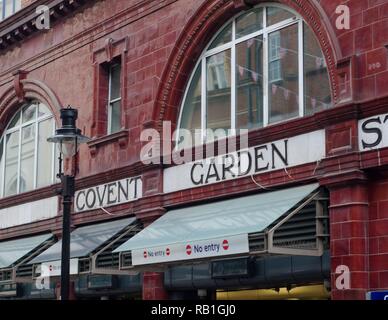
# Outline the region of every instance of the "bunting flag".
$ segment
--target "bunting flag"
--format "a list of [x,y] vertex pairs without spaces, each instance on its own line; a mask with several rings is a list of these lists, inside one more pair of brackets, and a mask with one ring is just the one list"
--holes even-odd
[[322,67],[323,67],[324,63],[324,59],[320,57],[316,57],[316,68],[318,69]]
[[282,47],[280,47],[279,51],[279,55],[282,60],[286,55],[287,53],[287,49]]
[[317,101],[315,98],[311,98],[311,104],[313,108],[314,109],[315,109],[317,102]]
[[278,87],[276,84],[272,84],[272,94],[275,95],[277,91]]
[[248,40],[247,43],[248,48],[250,48],[253,44],[255,40],[256,39],[252,38]]
[[243,77],[244,73],[244,67],[243,67],[239,65],[238,68],[240,76]]
[[289,98],[289,90],[287,89],[283,89],[283,92],[285,100],[288,100]]
[[259,77],[259,74],[253,71],[251,71],[252,78],[254,82],[257,82]]

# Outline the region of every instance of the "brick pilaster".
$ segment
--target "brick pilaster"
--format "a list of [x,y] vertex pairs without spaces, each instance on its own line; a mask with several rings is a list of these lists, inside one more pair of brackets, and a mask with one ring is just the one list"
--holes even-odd
[[[330,191],[330,227],[331,277],[332,299],[337,300],[365,300],[365,295],[369,288],[368,239],[368,217],[369,209],[368,190],[365,177],[361,171],[356,170],[340,174],[340,177],[336,176],[326,177],[321,180],[321,184],[326,185]],[[341,264],[349,268],[350,284],[350,288],[340,289],[336,287],[336,280],[339,274],[336,274],[336,270]]]

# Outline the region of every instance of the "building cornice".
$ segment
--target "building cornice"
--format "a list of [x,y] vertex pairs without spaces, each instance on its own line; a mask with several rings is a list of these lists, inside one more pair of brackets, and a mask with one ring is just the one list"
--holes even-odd
[[16,44],[28,37],[36,33],[43,32],[36,27],[36,20],[40,15],[36,13],[36,9],[40,6],[44,5],[49,8],[51,24],[66,17],[82,7],[86,6],[89,3],[96,2],[91,0],[37,0],[14,14],[0,23],[0,52],[3,51]]

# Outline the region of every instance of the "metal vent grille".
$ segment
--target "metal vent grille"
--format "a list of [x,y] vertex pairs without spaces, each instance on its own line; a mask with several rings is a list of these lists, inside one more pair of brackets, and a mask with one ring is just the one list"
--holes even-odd
[[308,199],[294,207],[288,214],[284,215],[272,223],[264,232],[249,234],[249,247],[251,253],[259,254],[263,253],[282,254],[322,255],[322,251],[329,248],[329,225],[328,202],[324,189],[314,195]]
[[31,265],[22,265],[16,269],[16,275],[19,279],[19,277],[28,277],[32,278],[33,276],[33,265],[29,264]]
[[128,268],[132,266],[132,259],[131,252],[123,252],[121,255],[121,268]]
[[0,270],[0,282],[3,282],[12,280],[12,269],[8,269],[4,270]]
[[79,259],[78,264],[79,273],[86,273],[90,272],[91,264],[90,258],[87,258],[83,259]]
[[137,233],[141,230],[141,225],[140,224],[136,225],[131,225],[127,228],[121,232],[117,234],[108,242],[113,244],[104,249],[99,247],[95,252],[102,251],[97,255],[96,262],[96,267],[102,269],[119,269],[120,265],[120,253],[113,253],[113,251],[131,238]]
[[287,248],[295,248],[312,249],[316,248],[316,237],[317,233],[316,226],[316,205],[315,201],[313,201],[282,225],[278,227],[274,233],[273,244],[276,246]]
[[266,235],[263,233],[256,233],[252,234],[249,234],[249,246],[250,252],[262,252],[266,251],[267,248],[266,243]]
[[[31,252],[24,257],[19,260],[15,265],[17,265],[16,270],[16,277],[19,278],[32,278],[40,275],[40,271],[34,270],[34,266],[32,264],[28,264],[28,262],[26,261],[30,261],[36,257],[54,243],[56,238],[54,236],[44,242],[32,252]],[[24,263],[25,260],[27,263]]]

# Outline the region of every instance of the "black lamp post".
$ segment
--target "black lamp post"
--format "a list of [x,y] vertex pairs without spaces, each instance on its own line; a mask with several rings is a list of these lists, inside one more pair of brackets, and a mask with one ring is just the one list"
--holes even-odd
[[56,176],[61,179],[62,187],[61,192],[63,203],[62,242],[61,267],[61,300],[69,300],[70,286],[70,236],[71,214],[71,206],[73,198],[75,194],[75,174],[69,175],[65,175],[62,171],[62,164],[63,158],[72,158],[78,153],[79,144],[87,142],[91,139],[81,134],[81,129],[76,128],[76,121],[78,116],[78,112],[76,109],[69,107],[60,109],[60,117],[62,121],[62,127],[57,129],[54,136],[47,139],[48,142],[57,143],[59,150],[59,172]]

